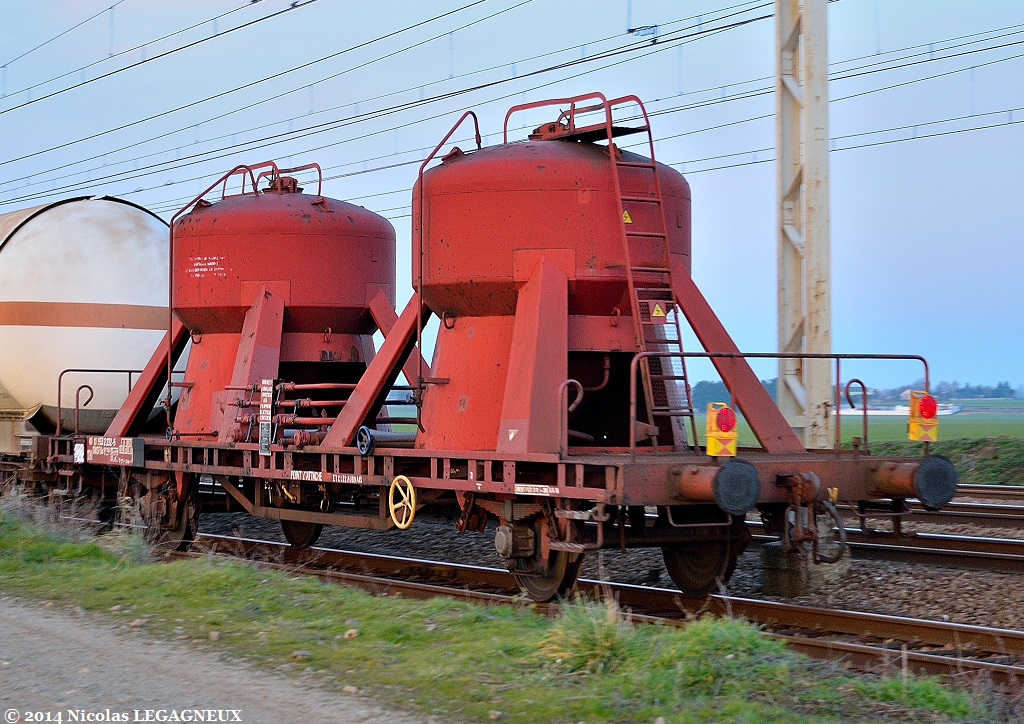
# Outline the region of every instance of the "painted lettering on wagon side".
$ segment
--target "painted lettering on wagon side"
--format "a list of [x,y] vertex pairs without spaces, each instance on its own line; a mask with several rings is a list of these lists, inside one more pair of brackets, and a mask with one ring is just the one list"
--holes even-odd
[[320,471],[311,471],[293,470],[289,472],[289,478],[292,480],[316,482],[325,482],[345,484],[363,484],[363,476],[355,474],[347,474],[331,473]]
[[111,437],[88,437],[86,441],[85,462],[96,464],[104,464],[122,466],[132,466],[134,462],[134,451],[133,438]]
[[525,495],[540,495],[544,496],[559,495],[561,490],[557,487],[542,485],[515,484],[515,493]]

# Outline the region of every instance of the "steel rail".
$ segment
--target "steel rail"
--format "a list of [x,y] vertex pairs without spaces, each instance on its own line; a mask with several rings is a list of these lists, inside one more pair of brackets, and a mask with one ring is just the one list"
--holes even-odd
[[1005,499],[1018,500],[1024,503],[1024,486],[1006,485],[968,484],[958,484],[957,491],[958,497],[971,496],[983,498]]
[[[913,533],[845,528],[847,543],[855,559],[897,561],[930,565],[949,566],[964,569],[1016,574],[1024,573],[1024,539],[1017,539],[971,536],[962,536],[934,533]],[[758,545],[779,540],[777,536],[762,534],[763,524],[759,521],[747,521],[747,525],[753,534],[753,542]]]
[[[981,671],[997,685],[1008,689],[1024,682],[1024,632],[969,625],[850,611],[823,609],[776,602],[716,595],[703,599],[684,598],[678,591],[583,579],[578,588],[589,595],[613,595],[633,620],[684,626],[686,615],[709,613],[744,618],[775,630],[766,633],[813,657],[846,660],[856,667],[870,670],[904,668],[915,673],[958,675]],[[199,542],[230,555],[262,556],[261,565],[282,566],[293,573],[298,566],[311,575],[343,581],[377,592],[389,591],[417,598],[445,595],[484,603],[525,604],[510,573],[499,569],[319,548],[295,549],[284,544],[201,534]],[[834,635],[882,639],[881,644],[835,640]],[[537,606],[543,612],[557,611],[557,606]],[[939,647],[942,653],[920,648]],[[426,578],[429,582],[407,579]]]
[[[923,522],[944,525],[970,525],[980,527],[1003,528],[1024,528],[1024,505],[957,502],[948,503],[943,509],[936,511],[924,510],[919,503],[911,502],[912,515],[904,518],[904,522]],[[871,517],[869,512],[865,517]]]

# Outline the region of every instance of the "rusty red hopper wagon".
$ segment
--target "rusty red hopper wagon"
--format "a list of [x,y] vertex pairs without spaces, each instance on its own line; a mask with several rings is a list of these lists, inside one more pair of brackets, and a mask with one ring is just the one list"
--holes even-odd
[[[571,590],[583,557],[602,548],[661,547],[671,579],[688,595],[705,595],[728,577],[750,537],[744,518],[755,508],[788,548],[818,552],[815,520],[838,500],[902,510],[906,497],[940,508],[954,495],[957,475],[947,459],[932,455],[911,459],[877,458],[862,450],[805,450],[690,277],[690,188],[679,172],[655,162],[649,120],[640,100],[590,95],[514,107],[506,118],[504,143],[482,148],[475,114],[466,113],[424,163],[412,194],[414,296],[399,315],[394,311],[394,232],[386,221],[364,209],[299,190],[292,175],[272,164],[237,168],[210,188],[221,188],[220,200],[196,199],[171,221],[172,308],[167,335],[104,437],[49,437],[45,466],[55,480],[139,498],[154,537],[182,547],[191,539],[204,493],[218,491],[231,507],[280,521],[292,545],[313,544],[325,525],[404,530],[423,509],[449,507],[460,531],[483,531],[488,520],[496,521],[495,547],[530,596],[545,601]],[[761,444],[729,455],[735,417],[716,406],[715,458],[701,445],[689,391],[680,328],[691,326]],[[167,435],[145,435],[147,413],[168,388],[181,390],[181,401],[169,407]],[[507,139],[510,118],[546,107],[554,118],[518,143]],[[440,318],[430,364],[420,356],[430,316]],[[467,150],[446,146],[457,128],[473,127],[476,143]],[[184,377],[167,373],[190,338],[191,352]],[[627,135],[642,142],[647,155],[620,150],[616,140]],[[385,342],[375,351],[371,336],[379,329]],[[239,194],[227,189],[245,179]]]

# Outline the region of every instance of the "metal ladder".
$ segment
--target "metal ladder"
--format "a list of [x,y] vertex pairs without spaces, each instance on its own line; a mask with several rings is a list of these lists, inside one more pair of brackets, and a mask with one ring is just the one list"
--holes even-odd
[[[576,97],[543,101],[514,107],[505,116],[504,143],[508,142],[508,118],[518,111],[557,104],[569,104],[555,122],[539,127],[528,137],[532,140],[570,139],[587,144],[607,140],[615,194],[619,200],[619,224],[625,258],[625,267],[634,326],[636,352],[675,356],[641,358],[640,368],[646,408],[647,421],[631,420],[639,439],[651,439],[657,451],[658,421],[667,417],[674,432],[673,444],[683,440],[689,449],[697,450],[697,429],[682,347],[680,316],[673,290],[667,229],[649,119],[642,102],[634,95],[608,100],[600,92]],[[627,162],[613,142],[615,137],[646,132],[649,146],[649,160]],[[632,103],[639,109],[643,125],[614,125],[613,109]],[[577,118],[590,113],[604,113],[601,122],[577,126]],[[682,422],[682,418],[690,418],[690,435]]]
[[[658,448],[658,419],[667,418],[687,447],[696,451],[697,439],[696,422],[683,352],[680,319],[673,292],[667,226],[649,119],[641,101],[633,95],[605,102],[606,125],[614,188],[620,202],[620,228],[624,251],[627,282],[634,323],[635,343],[637,353],[654,352],[673,356],[652,356],[641,359],[640,369],[647,413],[646,426],[640,421],[630,421],[642,432],[637,438],[650,437]],[[646,133],[649,147],[648,159],[643,161],[626,161],[612,139],[628,133]],[[634,102],[642,113],[643,125],[626,127],[612,125],[613,106]],[[689,435],[684,418],[689,418]]]

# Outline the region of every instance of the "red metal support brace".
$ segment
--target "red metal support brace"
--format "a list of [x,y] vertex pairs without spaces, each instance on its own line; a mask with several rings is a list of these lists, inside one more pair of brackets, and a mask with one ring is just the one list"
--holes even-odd
[[[390,335],[399,318],[388,299],[387,295],[380,291],[369,303],[370,312],[382,334],[386,338]],[[422,372],[422,377],[429,379],[432,375],[430,367],[422,357],[418,348],[414,348],[403,366],[403,372],[410,385],[415,386],[420,378],[418,372]]]
[[498,452],[523,453],[557,453],[560,446],[560,386],[567,377],[568,339],[568,276],[546,256],[541,256],[527,283],[519,292],[496,448]]
[[[173,317],[169,335],[165,334],[157,349],[143,371],[105,433],[106,437],[126,437],[137,433],[137,427],[146,420],[149,412],[157,402],[163,385],[167,383],[167,374],[184,350],[188,340],[188,335],[184,326],[177,318]],[[170,335],[171,345],[167,343]]]
[[419,295],[414,295],[398,319],[378,353],[370,363],[322,443],[325,448],[352,447],[359,427],[367,423],[369,416],[383,404],[403,365],[415,347],[418,331],[429,317],[431,311],[419,304]]
[[[712,362],[763,448],[770,453],[782,453],[805,452],[805,448],[747,362],[741,358],[712,358]],[[672,274],[673,289],[678,304],[702,346],[709,352],[740,354],[738,348],[689,275],[681,267]]]

